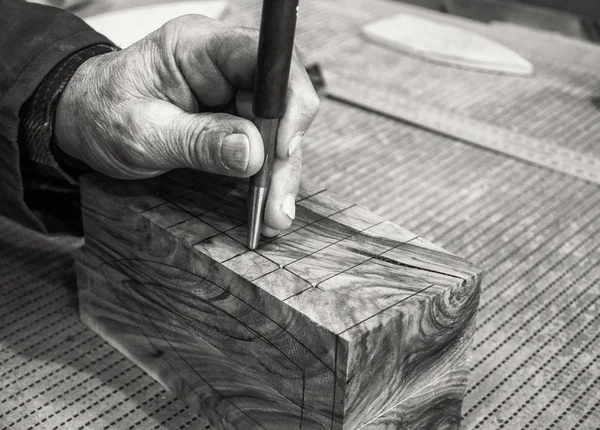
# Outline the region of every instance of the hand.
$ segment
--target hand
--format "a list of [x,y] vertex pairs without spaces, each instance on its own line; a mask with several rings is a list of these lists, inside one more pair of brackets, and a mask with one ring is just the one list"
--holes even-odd
[[[127,49],[91,58],[79,67],[64,91],[57,109],[54,132],[56,144],[67,154],[83,161],[96,170],[115,178],[134,179],[156,176],[175,168],[187,167],[230,176],[247,177],[256,173],[263,163],[264,147],[259,131],[251,121],[251,103],[258,42],[258,30],[227,26],[200,15],[189,15],[173,20]],[[285,114],[280,123],[272,183],[266,206],[264,234],[273,235],[289,227],[295,214],[294,200],[298,190],[301,167],[301,140],[317,113],[319,100],[299,59],[294,55],[291,68]]]

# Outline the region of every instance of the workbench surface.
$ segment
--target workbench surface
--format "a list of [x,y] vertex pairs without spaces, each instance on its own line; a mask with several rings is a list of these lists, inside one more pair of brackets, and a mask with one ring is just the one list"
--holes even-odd
[[[359,203],[485,269],[469,388],[463,407],[463,429],[530,428],[591,429],[600,427],[600,186],[510,157],[452,139],[327,98],[316,122],[304,140],[305,176],[334,190],[343,199]],[[81,243],[81,239],[42,237],[0,218],[0,412],[0,428],[203,429],[207,423],[78,321],[76,283],[70,251]],[[389,67],[377,67],[384,48],[366,48],[358,33],[363,24],[405,9],[397,3],[380,1],[307,0],[302,3],[298,44],[309,62],[318,60],[323,68],[342,72],[400,93],[408,91],[432,103],[571,149],[600,160],[600,47],[506,24],[467,24],[519,52],[537,69],[533,77],[514,77],[450,68],[404,55]],[[232,1],[225,21],[257,26],[260,13],[257,0]]]

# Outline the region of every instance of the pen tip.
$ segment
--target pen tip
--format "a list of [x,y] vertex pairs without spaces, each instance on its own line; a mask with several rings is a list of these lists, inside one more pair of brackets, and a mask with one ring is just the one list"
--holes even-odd
[[251,250],[255,250],[258,244],[258,240],[253,240],[249,238],[247,243],[247,247]]
[[254,250],[258,245],[260,237],[261,227],[264,210],[264,206],[266,201],[267,189],[260,187],[251,187],[249,195],[248,229],[247,242],[248,249]]
[[[255,250],[258,245],[260,234],[260,233],[256,227],[256,226],[252,225],[251,225],[248,233],[247,240],[247,245],[250,250]],[[260,225],[257,226],[258,227],[260,227]]]

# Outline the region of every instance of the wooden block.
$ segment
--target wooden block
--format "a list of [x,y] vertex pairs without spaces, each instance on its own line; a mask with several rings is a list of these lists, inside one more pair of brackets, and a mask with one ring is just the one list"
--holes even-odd
[[96,175],[82,177],[82,203],[86,244],[77,263],[81,317],[83,321],[219,429],[397,429],[413,422],[415,428],[440,428],[460,421],[460,407],[465,388],[465,365],[471,346],[482,271],[415,235],[356,206],[338,201],[329,192],[304,183],[297,201],[299,218],[289,231],[276,238],[263,240],[255,252],[245,248],[245,189],[242,183],[197,172],[177,171],[156,179],[133,184]]

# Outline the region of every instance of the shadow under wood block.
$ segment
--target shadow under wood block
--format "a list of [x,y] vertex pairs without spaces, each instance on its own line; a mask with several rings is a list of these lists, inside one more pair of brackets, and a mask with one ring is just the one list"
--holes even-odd
[[77,263],[81,317],[83,321],[219,429],[343,429],[458,428],[482,273],[478,269],[417,236],[356,206],[338,201],[326,191],[305,183],[298,198],[296,217],[290,230],[276,239],[263,240],[254,252],[245,247],[246,190],[238,181],[182,170],[149,181],[125,182],[94,175],[82,178],[82,203],[86,244]]

